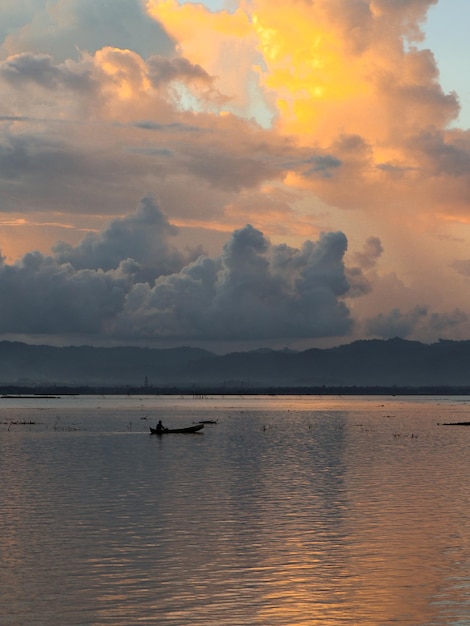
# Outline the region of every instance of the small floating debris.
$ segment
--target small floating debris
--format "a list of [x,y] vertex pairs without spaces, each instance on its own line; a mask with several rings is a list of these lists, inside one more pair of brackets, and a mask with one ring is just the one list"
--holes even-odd
[[459,426],[470,426],[470,421],[465,421],[461,422],[454,422],[438,424],[438,425],[442,425]]

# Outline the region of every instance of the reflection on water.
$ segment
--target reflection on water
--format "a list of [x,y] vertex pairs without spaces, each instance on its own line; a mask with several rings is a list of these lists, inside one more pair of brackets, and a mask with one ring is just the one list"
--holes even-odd
[[[399,625],[426,626],[469,623],[470,605],[470,428],[438,425],[468,418],[470,407],[461,398],[226,398],[195,400],[188,398],[71,398],[0,401],[1,540],[0,545],[0,624],[5,625],[126,625],[135,624],[227,626]],[[205,426],[203,434],[150,437],[147,428],[160,418],[169,425],[187,425],[202,419],[218,419],[218,424]]]

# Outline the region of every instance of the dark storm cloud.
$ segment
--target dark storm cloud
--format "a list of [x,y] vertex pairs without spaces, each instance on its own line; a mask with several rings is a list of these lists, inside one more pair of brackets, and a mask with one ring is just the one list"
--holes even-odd
[[125,336],[130,331],[135,336],[226,340],[339,336],[346,334],[352,325],[348,310],[340,298],[347,294],[349,287],[345,274],[343,260],[347,242],[342,232],[323,235],[317,243],[307,241],[301,249],[271,245],[261,232],[248,225],[234,233],[220,257],[214,260],[202,256],[179,273],[158,279],[153,287],[149,285],[137,285],[129,295],[125,309],[118,319],[116,332]]
[[30,333],[31,335],[49,333],[84,333],[94,335],[104,329],[108,321],[114,317],[123,307],[129,280],[124,267],[114,272],[108,272],[84,270],[76,271],[68,264],[60,265],[53,259],[37,253],[28,253],[18,264],[10,265],[3,263],[0,267],[0,291],[3,295],[0,311],[0,333]]
[[14,265],[3,262],[0,267],[0,290],[4,297],[4,305],[0,312],[0,334],[16,333],[39,334],[57,332],[130,340],[171,338],[177,340],[226,340],[342,336],[351,330],[352,321],[343,300],[350,288],[343,260],[347,245],[346,237],[341,233],[324,234],[317,242],[308,241],[299,249],[283,245],[273,246],[260,231],[249,225],[234,232],[220,256],[212,259],[202,254],[185,258],[168,244],[175,230],[150,198],[145,198],[135,214],[112,222],[100,235],[88,235],[76,248],[63,243],[55,248],[53,257],[31,252]]
[[177,234],[177,228],[169,223],[167,218],[158,207],[152,197],[145,197],[134,214],[112,221],[104,231],[98,234],[90,233],[75,247],[65,243],[58,243],[53,250],[56,259],[59,264],[69,263],[75,270],[87,269],[108,271],[117,268],[123,259],[131,259],[138,264],[137,280],[152,282],[159,276],[177,272],[187,263],[201,253],[199,251],[185,257],[169,244],[169,239]]

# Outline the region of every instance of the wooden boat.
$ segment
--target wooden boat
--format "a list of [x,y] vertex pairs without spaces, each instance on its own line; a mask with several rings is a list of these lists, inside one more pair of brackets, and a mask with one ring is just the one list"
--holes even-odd
[[165,428],[158,433],[156,428],[149,427],[150,429],[150,434],[160,435],[172,433],[196,433],[204,428],[204,424],[197,424],[192,426],[181,428]]

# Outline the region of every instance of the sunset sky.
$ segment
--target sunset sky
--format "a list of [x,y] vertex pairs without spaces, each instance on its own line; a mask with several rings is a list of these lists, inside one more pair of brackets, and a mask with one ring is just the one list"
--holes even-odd
[[0,250],[0,339],[67,345],[202,346],[218,352],[263,347],[303,349],[343,344],[359,339],[400,337],[427,342],[470,338],[470,46],[467,30],[470,19],[469,0],[236,0],[181,3],[174,0],[2,0],[0,12]]

